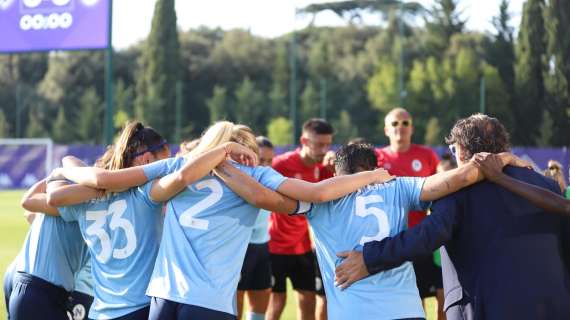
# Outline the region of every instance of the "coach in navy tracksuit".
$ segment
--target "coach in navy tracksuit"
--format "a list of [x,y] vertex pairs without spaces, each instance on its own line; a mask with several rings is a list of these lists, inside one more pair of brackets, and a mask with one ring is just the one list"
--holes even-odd
[[[375,273],[397,266],[403,262],[428,253],[442,245],[441,254],[447,320],[464,319],[570,319],[570,277],[568,241],[570,229],[569,218],[546,213],[525,200],[490,182],[484,181],[459,191],[434,203],[431,215],[418,225],[393,237],[365,244],[362,256],[350,255],[346,266],[361,260],[369,273]],[[466,162],[477,152],[487,152],[496,153],[509,150],[508,135],[503,127],[496,119],[481,115],[475,115],[456,122],[447,141],[457,153],[456,157],[460,165]],[[519,180],[559,193],[559,189],[555,182],[529,169],[506,167],[505,173]]]

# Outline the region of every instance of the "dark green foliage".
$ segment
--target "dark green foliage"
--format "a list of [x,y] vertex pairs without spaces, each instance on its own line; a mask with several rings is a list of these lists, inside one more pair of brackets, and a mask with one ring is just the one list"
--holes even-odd
[[80,140],[92,144],[98,143],[102,141],[102,123],[98,121],[94,121],[92,120],[102,118],[103,114],[103,106],[101,100],[92,86],[86,90],[80,100],[79,111],[76,116],[77,134]]
[[487,59],[489,63],[497,69],[504,85],[509,94],[510,99],[514,94],[514,73],[515,55],[514,48],[513,29],[509,24],[510,19],[511,17],[508,10],[509,8],[509,4],[508,0],[502,0],[500,7],[500,12],[498,16],[493,18],[493,25],[495,28],[495,33],[489,46]]
[[9,136],[9,125],[6,119],[4,112],[0,109],[0,138],[5,138]]
[[60,143],[68,143],[72,142],[75,136],[74,129],[76,128],[72,121],[67,120],[66,114],[63,108],[58,108],[57,116],[53,124],[51,137],[55,142]]
[[374,11],[386,15],[390,12],[400,8],[401,5],[405,11],[410,14],[418,14],[424,11],[423,6],[417,2],[411,1],[405,1],[405,2],[398,0],[349,0],[347,1],[339,1],[322,3],[312,4],[300,10],[300,13],[311,14],[315,15],[321,11],[330,10],[339,16],[350,21],[355,21],[361,19],[361,13],[365,11]]
[[266,124],[269,117],[267,117],[268,111],[265,97],[263,94],[250,79],[246,77],[235,91],[235,108],[234,112],[235,116],[235,120],[239,123],[247,124],[249,126],[258,134],[265,134],[266,126],[262,124]]
[[548,64],[545,76],[545,85],[548,93],[547,98],[547,108],[551,116],[552,126],[552,138],[550,142],[555,145],[568,145],[568,138],[570,135],[570,39],[567,34],[570,29],[570,2],[562,0],[550,0],[545,13],[546,19],[545,19],[547,35],[547,60]]
[[180,79],[180,50],[176,21],[176,14],[174,6],[174,0],[159,0],[156,1],[151,31],[143,49],[140,61],[140,68],[137,78],[137,91],[135,116],[145,124],[153,127],[168,139],[174,138],[176,95],[176,84]]
[[308,81],[303,90],[301,96],[300,114],[300,118],[304,121],[307,119],[312,118],[319,117],[319,107],[320,99],[318,90],[313,83],[313,81]]
[[525,145],[532,145],[536,140],[539,135],[539,129],[540,121],[546,101],[544,78],[543,73],[546,50],[545,32],[543,14],[544,0],[528,0],[524,5],[523,15],[516,49],[517,61],[515,67],[515,72],[516,76],[515,81],[517,97],[515,101],[516,107],[514,112],[517,125],[514,131],[513,137],[514,143]]
[[[296,48],[296,95],[298,123],[320,114],[321,103],[326,100],[327,118],[338,129],[335,141],[340,143],[358,134],[379,145],[388,142],[383,132],[383,117],[392,107],[403,106],[414,116],[414,143],[439,144],[456,119],[479,111],[481,78],[485,79],[486,113],[498,117],[512,134],[514,145],[568,145],[570,135],[570,37],[565,36],[570,28],[570,2],[559,0],[528,0],[517,41],[514,41],[508,13],[508,1],[501,1],[500,13],[493,21],[496,30],[491,34],[466,31],[464,24],[469,12],[461,12],[461,2],[456,0],[438,0],[426,17],[427,25],[416,23],[421,10],[414,10],[415,3],[406,1],[402,17],[399,0],[375,1],[354,0],[311,5],[303,10],[309,15],[333,6],[337,13],[353,22],[344,27],[309,27],[295,32]],[[169,139],[174,135],[176,81],[182,81],[182,137],[197,137],[212,122],[224,119],[247,124],[259,134],[267,133],[282,143],[291,143],[292,125],[289,121],[291,67],[290,62],[292,33],[273,39],[259,37],[246,30],[225,30],[203,27],[178,33],[173,0],[159,0],[156,5],[151,34],[145,41],[114,53],[114,78],[115,126],[120,128],[127,119],[137,119],[155,127]],[[0,113],[0,134],[14,138],[19,127],[20,136],[33,137],[51,136],[60,143],[90,142],[100,144],[104,90],[104,54],[98,51],[0,55]],[[367,10],[377,13],[385,23],[380,26],[357,25],[358,15]],[[400,96],[400,75],[407,94]],[[16,123],[19,105],[20,127]],[[399,62],[401,55],[404,62],[401,69]]]
[[230,108],[227,94],[227,90],[223,87],[219,86],[215,86],[213,92],[213,96],[206,101],[210,111],[210,123],[225,120],[232,120],[231,112]]
[[41,120],[36,112],[30,112],[29,115],[28,124],[27,124],[25,136],[30,138],[49,137],[49,133],[44,127],[41,121]]
[[426,20],[427,36],[426,46],[429,54],[439,56],[446,50],[450,43],[451,37],[455,34],[462,33],[464,30],[466,20],[461,17],[461,13],[458,9],[459,0],[435,0],[433,6],[429,11],[428,19]]

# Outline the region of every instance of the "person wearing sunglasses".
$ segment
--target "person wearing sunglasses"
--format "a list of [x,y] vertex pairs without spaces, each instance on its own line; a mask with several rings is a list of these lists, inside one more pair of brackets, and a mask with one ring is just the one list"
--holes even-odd
[[[386,115],[384,133],[389,139],[390,144],[383,148],[377,149],[378,167],[386,169],[391,174],[395,176],[427,177],[436,173],[439,162],[439,158],[433,150],[428,147],[412,143],[412,137],[414,130],[412,117],[408,111],[402,108],[394,108]],[[438,302],[438,319],[444,319],[443,308],[443,285],[440,267],[434,263],[434,257],[430,254],[413,261],[415,271],[417,279],[417,285],[422,299],[435,296]],[[410,211],[408,217],[408,227],[410,228],[420,223],[427,216],[426,211]]]

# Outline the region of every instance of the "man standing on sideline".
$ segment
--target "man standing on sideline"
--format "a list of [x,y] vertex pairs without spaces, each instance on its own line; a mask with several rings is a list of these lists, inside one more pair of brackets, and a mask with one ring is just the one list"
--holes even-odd
[[[426,177],[436,174],[439,160],[434,151],[429,148],[420,145],[412,144],[413,125],[412,118],[408,111],[402,108],[394,108],[386,115],[384,131],[390,142],[390,145],[377,150],[378,167],[386,169],[389,173],[395,176]],[[443,310],[443,289],[441,270],[434,262],[433,254],[429,254],[413,261],[417,284],[422,300],[428,297],[436,296],[438,304],[438,319],[446,319]],[[408,217],[408,227],[411,228],[421,222],[426,216],[426,211],[410,211]]]
[[[473,319],[485,319],[558,320],[567,319],[570,312],[570,270],[568,260],[570,250],[567,239],[570,232],[570,221],[568,217],[548,213],[516,195],[489,181],[483,181],[436,201],[432,207],[432,214],[414,228],[402,232],[395,236],[365,244],[362,252],[342,253],[348,258],[337,268],[336,279],[341,287],[345,287],[369,274],[392,268],[407,260],[429,252],[443,245],[441,251],[445,290],[445,311],[449,320]],[[446,140],[460,167],[466,165],[477,152],[500,153],[510,149],[508,133],[497,119],[478,114],[457,122]],[[554,181],[526,168],[507,167],[504,172],[513,178],[560,194],[559,187]]]
[[[280,318],[286,302],[286,278],[290,278],[298,297],[298,320],[315,319],[315,291],[319,297],[317,305],[317,318],[326,320],[326,302],[321,282],[317,275],[316,259],[312,248],[307,221],[304,216],[294,216],[272,213],[270,220],[269,230],[270,238],[269,245],[274,283],[267,313],[267,319],[276,320]],[[272,166],[275,170],[287,177],[291,177],[311,182],[318,182],[333,176],[334,168],[324,165],[325,156],[329,150],[332,143],[334,131],[331,125],[323,119],[312,118],[303,124],[302,135],[300,139],[301,147],[293,151],[285,153],[274,158]]]

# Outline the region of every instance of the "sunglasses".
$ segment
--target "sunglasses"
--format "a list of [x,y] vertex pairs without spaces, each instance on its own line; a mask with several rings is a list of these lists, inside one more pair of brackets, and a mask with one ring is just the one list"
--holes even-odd
[[456,146],[454,145],[450,145],[448,146],[450,151],[450,153],[453,154],[451,155],[455,157],[456,155]]
[[398,121],[400,120],[395,120],[390,123],[392,127],[397,127],[401,125],[404,127],[408,127],[411,126],[412,122],[411,120],[404,120]]
[[548,167],[548,170],[553,171],[560,171],[561,169],[560,167],[556,166],[552,166]]

